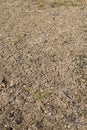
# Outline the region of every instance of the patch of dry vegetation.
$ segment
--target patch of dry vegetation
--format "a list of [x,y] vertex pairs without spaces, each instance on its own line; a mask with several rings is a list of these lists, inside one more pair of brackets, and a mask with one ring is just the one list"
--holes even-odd
[[38,7],[41,8],[47,5],[49,5],[53,7],[60,6],[79,6],[83,4],[84,4],[84,0],[39,0],[38,3]]

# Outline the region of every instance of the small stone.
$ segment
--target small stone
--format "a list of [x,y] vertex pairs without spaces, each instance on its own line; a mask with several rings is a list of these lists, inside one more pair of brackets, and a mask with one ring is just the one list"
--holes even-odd
[[20,105],[20,101],[17,99],[16,98],[15,103],[18,105]]
[[10,94],[14,91],[11,89],[10,92]]
[[16,130],[14,127],[13,130]]
[[10,84],[11,88],[14,84],[13,80],[11,80]]
[[43,92],[42,88],[41,91],[42,92]]
[[7,125],[5,123],[4,127],[7,128]]
[[28,128],[28,130],[31,130],[31,128]]
[[48,116],[51,116],[51,112],[50,113],[49,111]]

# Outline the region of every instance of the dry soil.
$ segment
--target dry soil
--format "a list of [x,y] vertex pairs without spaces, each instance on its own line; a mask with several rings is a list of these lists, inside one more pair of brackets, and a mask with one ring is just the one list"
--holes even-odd
[[46,1],[42,0],[0,0],[0,130],[87,130],[87,1],[79,0],[58,0],[51,1],[51,0]]

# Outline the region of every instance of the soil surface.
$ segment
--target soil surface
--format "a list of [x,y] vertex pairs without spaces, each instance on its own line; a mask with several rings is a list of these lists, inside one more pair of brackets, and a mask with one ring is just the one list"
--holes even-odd
[[46,1],[40,0],[0,0],[0,130],[87,130],[87,1],[81,0],[58,0],[51,1],[51,0]]

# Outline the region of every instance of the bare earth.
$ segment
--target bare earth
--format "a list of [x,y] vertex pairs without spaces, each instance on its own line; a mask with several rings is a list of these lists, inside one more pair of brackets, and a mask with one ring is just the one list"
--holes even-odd
[[66,0],[54,0],[53,2],[50,0],[44,2],[43,0],[0,0],[0,130],[87,130],[87,1],[81,0],[73,0],[66,2]]

